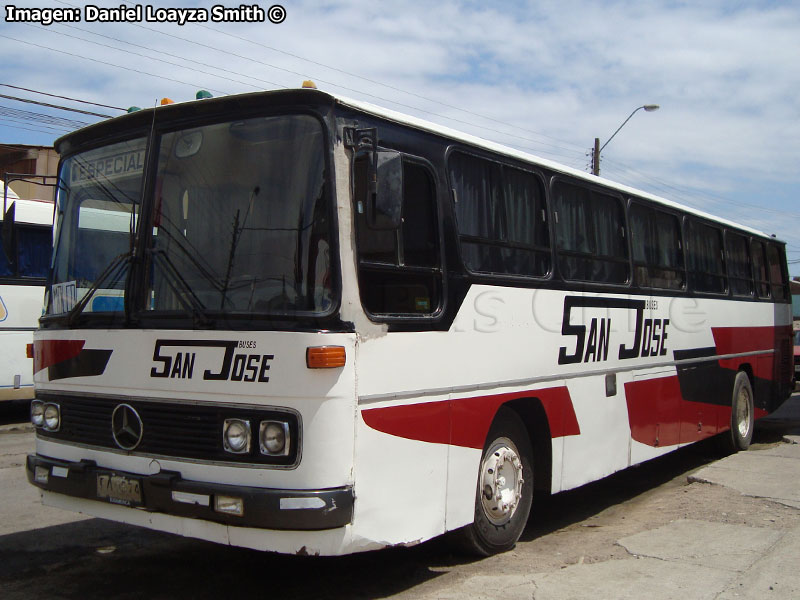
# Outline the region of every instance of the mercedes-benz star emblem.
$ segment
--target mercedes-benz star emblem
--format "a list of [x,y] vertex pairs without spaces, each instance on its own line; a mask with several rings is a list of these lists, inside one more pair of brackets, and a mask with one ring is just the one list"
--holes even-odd
[[133,450],[140,444],[143,433],[143,424],[139,415],[135,409],[127,404],[120,404],[114,410],[112,414],[112,434],[115,441],[119,447],[125,450]]

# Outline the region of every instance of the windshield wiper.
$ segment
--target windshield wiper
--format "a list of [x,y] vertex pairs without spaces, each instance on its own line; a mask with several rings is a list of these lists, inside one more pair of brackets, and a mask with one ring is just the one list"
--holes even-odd
[[[78,316],[83,312],[89,301],[104,282],[110,278],[112,274],[117,274],[121,267],[127,265],[131,259],[131,253],[127,252],[116,256],[88,289],[84,295],[67,314],[66,319],[68,326],[72,327]],[[113,283],[116,283],[116,278]]]
[[167,283],[182,305],[187,309],[191,311],[195,319],[196,324],[204,326],[213,325],[213,320],[209,318],[205,310],[205,306],[195,293],[193,289],[183,277],[168,256],[165,251],[158,249],[151,249],[149,252],[153,258],[159,261],[162,267],[161,272],[165,277]]

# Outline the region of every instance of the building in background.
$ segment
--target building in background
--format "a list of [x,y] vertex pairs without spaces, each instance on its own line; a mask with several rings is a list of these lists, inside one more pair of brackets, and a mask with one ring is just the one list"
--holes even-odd
[[26,200],[42,200],[53,202],[54,198],[54,184],[57,171],[59,157],[54,148],[45,146],[35,146],[15,144],[0,144],[0,173],[3,177],[3,182],[8,181],[8,187],[20,198]]

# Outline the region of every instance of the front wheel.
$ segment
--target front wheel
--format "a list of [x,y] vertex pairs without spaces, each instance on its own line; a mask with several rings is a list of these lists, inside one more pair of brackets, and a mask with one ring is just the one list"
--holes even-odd
[[723,435],[725,449],[734,452],[745,450],[749,447],[752,439],[754,427],[754,401],[752,387],[748,376],[745,372],[739,371],[735,378],[732,397],[730,430]]
[[487,436],[479,468],[473,523],[455,532],[460,546],[469,553],[484,556],[506,551],[513,548],[525,528],[530,512],[533,494],[533,476],[531,444],[525,428],[515,412],[507,408],[500,408]]

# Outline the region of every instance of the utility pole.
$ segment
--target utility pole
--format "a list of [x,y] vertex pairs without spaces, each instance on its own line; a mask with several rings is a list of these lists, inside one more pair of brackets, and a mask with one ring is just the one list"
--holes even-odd
[[659,105],[650,104],[638,107],[629,115],[605,143],[600,147],[599,142],[599,138],[595,138],[594,148],[592,154],[592,174],[599,177],[600,169],[600,153],[606,146],[616,135],[633,116],[638,111],[643,109],[647,112],[652,112],[659,109]]

